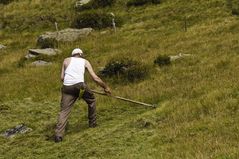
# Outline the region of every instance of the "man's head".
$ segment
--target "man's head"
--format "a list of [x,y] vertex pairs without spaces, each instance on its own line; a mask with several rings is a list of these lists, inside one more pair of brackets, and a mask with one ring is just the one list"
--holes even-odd
[[72,51],[72,56],[78,56],[83,57],[83,51],[81,49],[77,48]]

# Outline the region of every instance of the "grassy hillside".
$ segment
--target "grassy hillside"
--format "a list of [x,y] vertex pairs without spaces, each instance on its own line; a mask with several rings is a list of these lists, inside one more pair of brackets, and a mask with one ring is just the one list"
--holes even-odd
[[[37,36],[46,31],[54,30],[54,20],[58,21],[61,29],[68,27],[76,13],[74,9],[74,1],[58,1],[22,0],[13,2],[7,5],[0,5],[0,18],[4,20],[5,28],[0,31],[0,43],[6,45],[7,49],[0,51],[0,122],[0,132],[23,122],[34,130],[26,135],[19,135],[12,139],[6,139],[0,136],[0,158],[123,158],[192,159],[239,159],[239,101],[239,87],[238,83],[239,77],[238,57],[239,47],[239,21],[238,16],[232,13],[232,6],[225,0],[164,0],[161,4],[127,8],[126,1],[119,0],[110,8],[99,9],[108,12],[112,12],[123,17],[124,25],[117,29],[116,33],[109,29],[103,29],[109,32],[101,35],[102,30],[96,30],[88,38],[72,43],[60,43],[59,48],[64,52],[53,59],[53,65],[45,67],[32,67],[27,64],[23,67],[19,67],[19,62],[27,53],[27,49],[36,47]],[[70,54],[71,50],[76,47],[81,47],[97,72],[112,58],[128,57],[146,64],[150,70],[150,76],[144,80],[133,83],[116,83],[109,79],[106,79],[114,94],[150,103],[156,103],[158,108],[154,109],[146,108],[104,97],[97,96],[98,127],[90,130],[87,125],[87,111],[86,104],[81,101],[77,103],[72,111],[69,128],[63,142],[56,145],[51,138],[53,134],[59,108],[59,103],[61,83],[59,77],[62,60]],[[175,62],[168,66],[158,67],[152,63],[159,54],[174,55],[180,53],[192,54],[192,56]],[[52,21],[46,18],[41,21],[37,18],[41,16],[45,17],[50,16],[54,17]],[[100,89],[93,83],[87,78],[89,85],[94,89]],[[185,17],[187,21],[187,32],[184,31]]]

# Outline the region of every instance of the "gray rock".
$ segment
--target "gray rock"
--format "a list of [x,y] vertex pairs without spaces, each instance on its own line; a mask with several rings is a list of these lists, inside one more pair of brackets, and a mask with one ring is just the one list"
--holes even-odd
[[75,5],[77,6],[75,7],[81,6],[90,2],[92,0],[79,0],[81,1],[77,1]]
[[3,133],[0,135],[5,137],[7,138],[11,138],[15,136],[15,135],[28,133],[28,132],[32,131],[32,129],[23,124],[19,124],[21,125],[18,125],[12,128],[8,129]]
[[26,55],[25,58],[28,59],[37,57],[37,55],[34,55],[30,53]]
[[101,31],[100,34],[103,35],[107,34],[108,33],[107,29],[106,31]]
[[1,44],[0,45],[0,49],[3,49],[7,47]]
[[29,54],[36,55],[36,56],[39,55],[44,55],[53,56],[58,54],[62,52],[61,51],[57,49],[47,48],[45,49],[29,49]]
[[57,49],[47,48],[45,49],[29,49],[29,53],[24,57],[27,59],[34,58],[40,55],[42,55],[53,56],[61,53],[63,51],[61,51]]
[[44,61],[40,60],[37,60],[39,61],[32,62],[31,65],[36,66],[47,66],[52,64],[53,63]]
[[67,28],[69,29],[65,29],[58,32],[47,32],[44,34],[40,36],[39,35],[38,41],[37,39],[38,44],[44,43],[45,40],[50,39],[55,39],[56,41],[69,42],[75,41],[81,38],[87,37],[92,31],[94,29],[90,28],[77,29]]
[[168,57],[170,57],[170,61],[177,61],[175,60],[181,59],[185,57],[189,57],[192,55],[190,54],[184,54],[180,53],[177,55],[172,55]]

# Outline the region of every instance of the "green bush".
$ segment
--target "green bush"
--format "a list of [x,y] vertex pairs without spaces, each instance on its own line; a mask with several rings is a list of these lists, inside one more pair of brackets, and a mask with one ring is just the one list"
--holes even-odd
[[135,65],[131,67],[126,71],[127,75],[127,77],[126,75],[128,81],[133,82],[145,79],[149,74],[149,70],[147,66],[140,64],[136,65]]
[[25,57],[21,57],[19,61],[18,61],[16,65],[18,67],[16,68],[20,68],[24,67],[27,60]]
[[239,8],[235,9],[236,8],[232,9],[232,14],[235,15],[239,15]]
[[7,69],[0,69],[0,76],[3,74],[9,73],[9,70]]
[[160,55],[154,60],[154,64],[156,64],[160,66],[169,65],[171,63],[170,58],[169,56],[164,55]]
[[116,0],[91,0],[90,2],[81,6],[77,7],[77,10],[81,10],[79,11],[83,10],[92,9],[103,8],[108,6],[112,6],[115,1]]
[[239,1],[237,0],[227,0],[228,7],[232,10],[231,11],[232,15],[239,15]]
[[14,0],[0,0],[0,4],[5,4],[5,5],[10,3]]
[[151,0],[153,4],[160,4],[161,2],[161,0]]
[[127,3],[127,5],[128,7],[133,6],[141,6],[147,4],[151,4],[149,3],[154,4],[159,4],[160,2],[160,0],[129,0]]
[[130,59],[124,58],[120,59],[111,59],[102,71],[100,71],[100,75],[104,77],[108,77],[112,78],[117,81],[117,80],[124,81],[132,82],[144,79],[149,75],[149,70],[147,66],[141,63]]
[[[84,28],[89,27],[96,28],[100,29],[110,27],[112,26],[112,18],[113,18],[111,14],[98,11],[92,11],[90,12],[85,12],[78,15],[74,18],[72,25],[72,27],[79,28]],[[120,26],[122,23],[122,22],[121,18],[117,17],[115,17],[116,26]]]
[[44,39],[40,38],[37,40],[37,47],[42,48],[40,49],[49,48],[56,48],[58,45],[58,41],[56,39],[52,38],[48,38]]

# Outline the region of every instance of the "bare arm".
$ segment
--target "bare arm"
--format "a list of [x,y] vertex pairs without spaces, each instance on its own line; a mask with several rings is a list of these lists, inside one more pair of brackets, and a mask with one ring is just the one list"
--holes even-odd
[[61,72],[61,81],[64,81],[64,77],[65,71],[64,63],[63,61]]
[[85,66],[87,69],[92,78],[97,84],[103,88],[106,93],[111,94],[111,90],[110,89],[101,79],[101,78],[96,75],[89,61],[86,60]]
[[65,59],[63,62],[61,72],[61,81],[64,81],[65,71],[66,68],[69,62],[69,59]]

